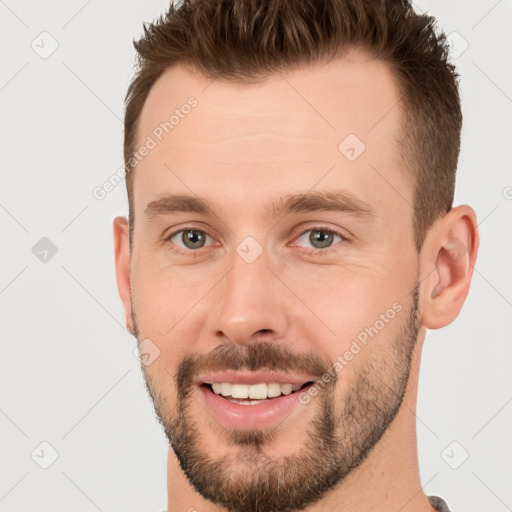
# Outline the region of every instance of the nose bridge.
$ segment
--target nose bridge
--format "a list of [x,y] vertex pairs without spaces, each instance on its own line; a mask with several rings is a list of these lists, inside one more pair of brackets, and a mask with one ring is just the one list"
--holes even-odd
[[279,283],[273,272],[268,268],[271,260],[261,246],[256,246],[254,239],[243,241],[236,249],[231,256],[230,269],[220,284],[217,291],[216,310],[212,326],[217,336],[223,336],[233,342],[240,343],[247,343],[253,335],[263,330],[272,331],[273,335],[279,337],[283,335],[287,325],[287,315],[285,299],[282,290],[278,291]]

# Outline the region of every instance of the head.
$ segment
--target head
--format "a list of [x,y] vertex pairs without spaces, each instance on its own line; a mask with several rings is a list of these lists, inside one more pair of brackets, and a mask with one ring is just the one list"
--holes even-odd
[[353,49],[364,50],[370,58],[386,64],[394,78],[398,104],[388,106],[399,109],[403,117],[396,143],[405,167],[413,183],[413,224],[416,249],[420,250],[427,231],[437,219],[452,209],[462,118],[457,82],[458,76],[453,65],[449,63],[445,35],[435,31],[434,17],[415,14],[408,0],[395,0],[388,2],[365,2],[358,0],[268,2],[218,2],[213,0],[198,2],[185,1],[179,8],[171,5],[166,15],[154,24],[144,27],[145,36],[134,44],[139,56],[139,68],[128,89],[126,100],[124,154],[132,241],[135,223],[133,197],[134,170],[141,159],[138,150],[144,142],[138,130],[142,110],[152,87],[165,71],[178,64],[197,70],[207,79],[222,79],[235,84],[252,84],[265,81],[268,76],[303,66],[309,66],[346,55]]
[[[412,389],[425,328],[440,328],[455,319],[467,295],[478,244],[475,214],[468,206],[452,207],[462,119],[455,70],[448,61],[444,35],[436,33],[433,18],[415,13],[407,1],[367,2],[360,0],[262,2],[205,0],[181,3],[150,27],[136,44],[140,64],[126,97],[124,150],[130,221],[119,217],[114,222],[117,279],[129,329],[154,357],[142,364],[147,386],[176,457],[194,489],[207,499],[234,510],[294,510],[316,501],[368,460],[388,430],[412,427],[413,421],[398,420],[403,400]],[[235,379],[261,371],[305,387],[288,396],[286,413],[263,421],[254,404],[254,420],[234,423],[214,410],[217,397],[203,379],[229,370]]]

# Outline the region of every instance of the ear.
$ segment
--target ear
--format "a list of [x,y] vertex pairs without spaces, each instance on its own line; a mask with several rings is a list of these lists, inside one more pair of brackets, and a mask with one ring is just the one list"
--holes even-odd
[[118,291],[124,308],[127,328],[132,335],[135,335],[134,327],[132,317],[132,311],[130,297],[130,258],[129,235],[129,225],[126,217],[116,217],[113,222],[113,229],[115,257],[116,276]]
[[435,329],[443,327],[453,322],[458,315],[468,294],[479,245],[476,215],[473,209],[466,205],[461,205],[452,209],[430,229],[421,252],[422,275],[428,275],[424,280],[422,294],[422,310],[421,318],[423,326],[430,329]]

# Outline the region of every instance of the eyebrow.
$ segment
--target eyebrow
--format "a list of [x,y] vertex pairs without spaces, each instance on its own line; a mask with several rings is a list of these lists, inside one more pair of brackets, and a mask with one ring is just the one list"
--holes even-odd
[[[268,208],[268,212],[271,217],[280,217],[292,213],[308,213],[317,211],[338,212],[349,214],[356,217],[365,218],[375,217],[375,211],[371,206],[343,190],[332,190],[334,191],[311,192],[285,195],[278,200],[271,203]],[[148,202],[144,212],[151,221],[160,216],[183,212],[197,213],[204,215],[216,215],[209,202],[202,197],[185,194],[173,194]]]

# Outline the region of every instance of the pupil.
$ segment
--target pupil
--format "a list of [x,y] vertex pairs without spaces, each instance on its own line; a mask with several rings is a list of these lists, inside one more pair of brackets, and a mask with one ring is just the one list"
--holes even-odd
[[313,245],[318,248],[322,248],[330,246],[333,242],[332,237],[333,239],[334,234],[326,231],[312,231],[310,236],[310,240]]
[[198,231],[191,230],[183,233],[182,237],[185,246],[189,248],[200,248],[204,242],[204,238],[203,234]]

